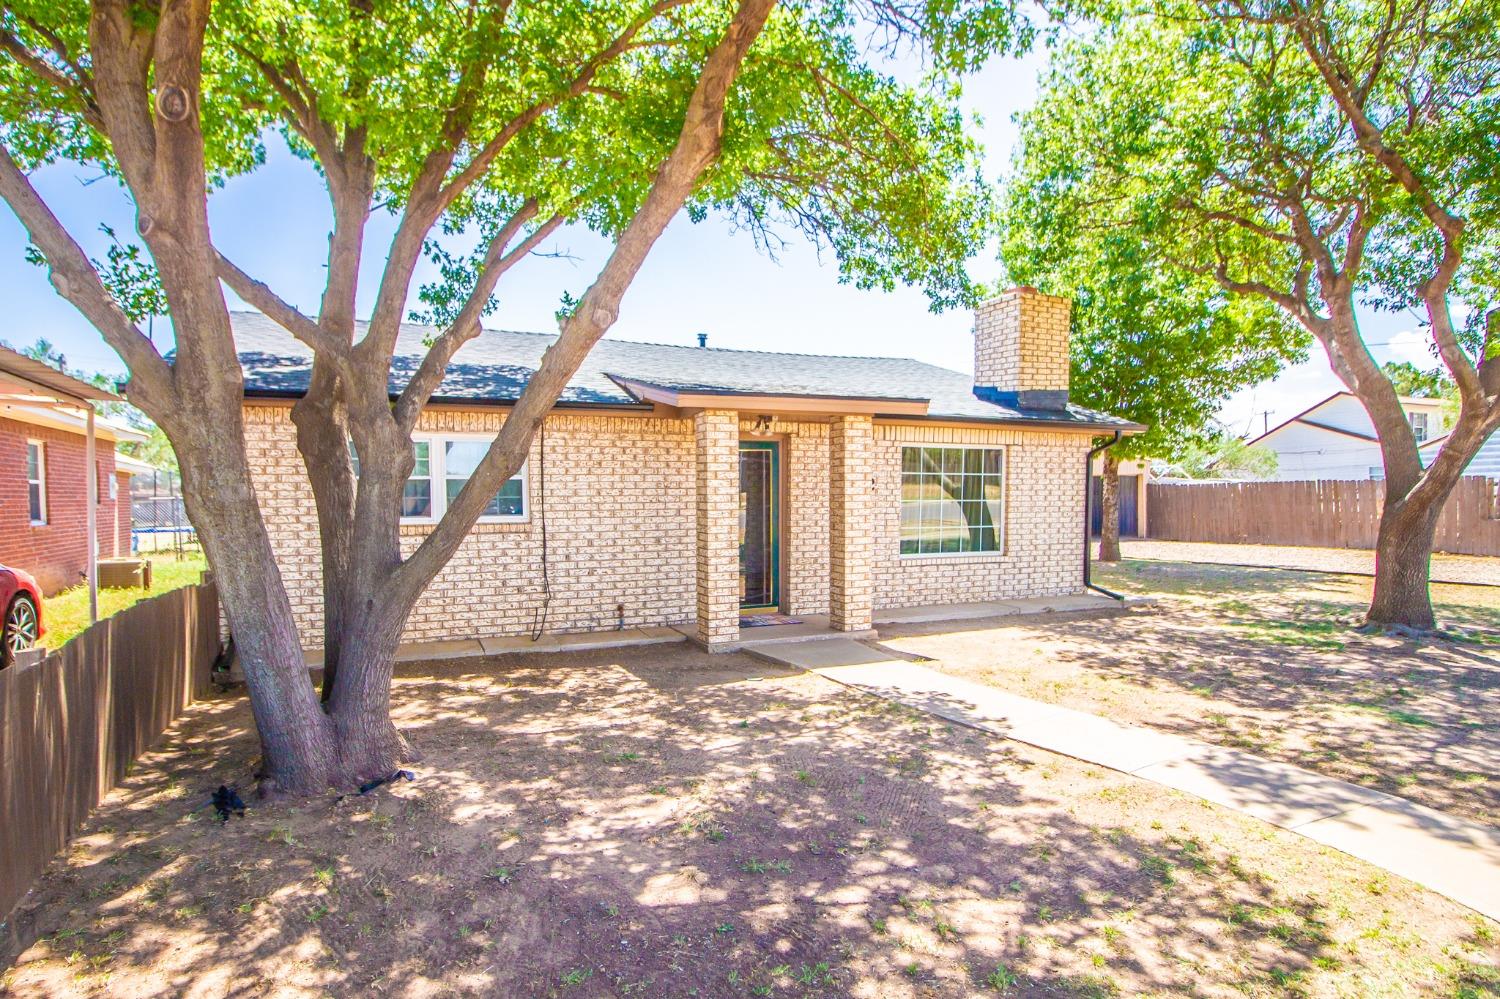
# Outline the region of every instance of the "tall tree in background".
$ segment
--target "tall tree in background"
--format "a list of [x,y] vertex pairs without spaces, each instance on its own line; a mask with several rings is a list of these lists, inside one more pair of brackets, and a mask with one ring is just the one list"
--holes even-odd
[[1285,363],[1305,357],[1307,335],[1268,304],[1228,297],[1214,282],[1169,266],[1152,256],[1144,219],[1130,214],[1131,202],[1116,200],[1114,215],[1100,208],[1109,192],[1095,188],[1095,173],[1074,130],[1087,124],[1049,96],[1021,118],[1021,139],[1004,202],[1002,254],[1010,280],[1072,299],[1071,396],[1080,403],[1148,425],[1147,432],[1125,438],[1102,453],[1099,560],[1119,560],[1119,470],[1122,459],[1171,458],[1217,429],[1213,418],[1229,394],[1275,375]]
[[1454,387],[1452,380],[1441,367],[1423,370],[1408,361],[1386,362],[1381,369],[1391,381],[1394,389],[1400,396],[1424,398],[1440,398],[1451,393]]
[[[589,350],[614,322],[623,296],[664,228],[685,208],[693,218],[720,209],[763,235],[780,220],[834,249],[845,278],[867,288],[907,282],[925,287],[936,308],[972,298],[963,263],[981,243],[990,212],[950,75],[1026,38],[1006,0],[860,2],[856,0],[596,0],[536,6],[495,0],[21,0],[0,5],[0,194],[22,222],[56,289],[95,325],[129,367],[128,397],[162,427],[179,460],[187,507],[215,570],[248,683],[269,785],[304,793],[385,773],[413,752],[389,716],[393,653],[413,603],[458,547],[498,487],[520,467],[534,433]],[[412,553],[403,554],[398,530],[401,490],[413,467],[412,431],[455,352],[475,336],[505,273],[567,223],[585,224],[614,241],[595,282],[564,311],[560,330],[471,479]],[[221,281],[314,351],[311,386],[292,411],[320,522],[326,639],[323,697],[309,684],[292,612],[253,493],[242,428],[242,382]],[[326,183],[332,218],[323,295],[316,314],[305,314],[218,251],[208,224],[210,195],[225,178],[260,166],[268,130],[278,130]],[[116,179],[136,208],[138,240],[103,264],[88,258],[27,173],[63,159]],[[446,279],[417,293],[440,330],[409,381],[392,386],[392,354],[424,250],[436,258]],[[923,48],[934,71],[930,85],[910,88],[878,72],[866,39]],[[355,310],[364,253],[384,258],[367,332],[356,338]],[[171,315],[177,352],[166,359],[137,326],[159,295]],[[389,244],[373,245],[366,225],[380,211],[396,219]],[[471,256],[457,236],[479,237]],[[354,474],[349,442],[363,459]]]
[[[1371,624],[1429,629],[1434,623],[1427,582],[1435,520],[1464,467],[1500,421],[1500,341],[1493,318],[1500,123],[1500,13],[1493,0],[1158,0],[1124,14],[1111,4],[1099,4],[1103,28],[1059,52],[1045,100],[1076,124],[1069,129],[1097,184],[1091,210],[1107,221],[1128,208],[1157,257],[1245,298],[1273,304],[1320,342],[1335,372],[1368,412],[1380,441],[1386,489],[1378,540],[1375,588],[1367,619]],[[1359,305],[1418,311],[1459,394],[1459,415],[1440,449],[1425,469],[1396,391],[1363,342],[1356,312]]]
[[1252,446],[1243,438],[1220,426],[1210,426],[1200,439],[1188,443],[1160,466],[1167,476],[1192,479],[1238,480],[1267,478],[1277,472],[1279,455],[1261,445]]

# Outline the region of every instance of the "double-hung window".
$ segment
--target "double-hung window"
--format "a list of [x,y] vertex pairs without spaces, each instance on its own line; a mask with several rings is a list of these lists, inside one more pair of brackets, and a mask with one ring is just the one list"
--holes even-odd
[[[413,441],[414,467],[404,486],[401,501],[401,517],[404,522],[427,523],[440,519],[449,505],[458,495],[488,450],[491,437],[423,436]],[[523,522],[528,519],[526,479],[527,467],[524,463],[517,473],[502,485],[479,517],[481,523]],[[351,443],[351,455],[358,475],[358,457]]]
[[[445,504],[454,501],[487,452],[491,441],[487,439],[446,439],[442,441],[443,454],[442,461]],[[512,521],[525,519],[525,463],[516,475],[504,483],[480,515],[482,520]]]
[[431,440],[418,440],[413,443],[415,462],[413,469],[404,486],[401,503],[403,519],[434,519],[439,515],[435,512],[432,482]]
[[47,523],[47,506],[45,450],[42,441],[28,440],[26,444],[26,473],[28,492],[29,519],[31,524],[39,526]]
[[1003,551],[1005,451],[1001,448],[907,446],[902,448],[902,490],[900,502],[900,554],[905,555],[996,553]]
[[1426,441],[1429,436],[1429,413],[1414,411],[1407,414],[1416,442],[1420,444]]

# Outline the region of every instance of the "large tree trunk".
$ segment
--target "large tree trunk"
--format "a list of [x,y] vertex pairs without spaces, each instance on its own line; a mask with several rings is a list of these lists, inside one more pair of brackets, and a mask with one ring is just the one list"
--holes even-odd
[[253,492],[244,450],[238,403],[214,413],[205,405],[188,414],[188,422],[212,429],[195,434],[186,427],[174,429],[188,515],[197,528],[214,571],[247,684],[262,748],[261,773],[266,789],[308,794],[328,786],[336,758],[333,726],[319,708],[303,659],[293,614]]
[[1481,392],[1463,396],[1456,423],[1426,469],[1404,408],[1389,378],[1379,369],[1359,334],[1353,305],[1352,284],[1342,279],[1324,286],[1331,317],[1319,333],[1334,371],[1360,401],[1372,423],[1380,447],[1385,478],[1385,493],[1377,542],[1377,568],[1372,601],[1366,616],[1366,625],[1428,630],[1435,626],[1428,585],[1431,550],[1436,522],[1453,488],[1469,461],[1500,421],[1500,414]]
[[349,600],[355,500],[355,483],[350,464],[347,412],[339,398],[337,380],[327,367],[315,361],[308,393],[292,407],[292,419],[297,429],[298,448],[308,473],[318,520],[322,558],[324,625],[322,701],[329,701],[341,656],[341,640],[345,624],[345,603]]
[[1393,500],[1388,494],[1382,513],[1376,548],[1376,572],[1373,599],[1367,615],[1367,623],[1426,631],[1435,627],[1429,587],[1430,559],[1436,523],[1442,508],[1442,501],[1421,506],[1410,505],[1410,501]]
[[1120,561],[1119,532],[1119,457],[1107,449],[1103,454],[1103,468],[1101,478],[1101,519],[1098,561],[1111,563]]
[[[1430,562],[1436,524],[1453,489],[1471,459],[1500,422],[1500,412],[1477,412],[1475,407],[1465,406],[1431,464],[1414,478],[1408,468],[1394,480],[1389,474],[1393,461],[1386,459],[1387,482],[1377,543],[1375,586],[1366,624],[1428,630],[1436,626],[1429,591]],[[1386,438],[1382,434],[1382,449],[1386,452]],[[1401,427],[1406,427],[1403,413]]]
[[[395,649],[413,604],[472,528],[489,497],[523,463],[530,439],[588,352],[614,322],[622,298],[649,251],[720,153],[726,97],[777,0],[742,0],[707,61],[687,105],[677,145],[658,168],[641,207],[621,231],[611,256],[533,375],[491,450],[444,516],[408,560],[401,557],[399,519],[402,487],[412,467],[411,431],[458,345],[478,332],[478,315],[494,288],[493,280],[476,288],[469,318],[435,359],[419,392],[402,391],[400,421],[390,405],[388,375],[413,268],[428,230],[474,178],[449,178],[462,128],[426,157],[390,252],[369,331],[353,346],[353,302],[372,172],[359,129],[344,130],[345,163],[328,132],[318,150],[336,195],[336,220],[322,320],[314,324],[216,253],[209,232],[200,108],[201,60],[210,7],[206,0],[162,3],[149,19],[123,0],[97,0],[89,17],[96,107],[86,117],[110,145],[137,206],[137,228],[156,265],[176,333],[177,357],[168,365],[113,300],[90,262],[0,144],[0,190],[47,258],[55,287],[89,317],[131,366],[130,398],[163,427],[180,460],[186,504],[215,572],[243,666],[262,745],[262,776],[270,789],[306,794],[380,775],[414,755],[389,715]],[[315,349],[313,388],[294,410],[299,445],[312,477],[324,555],[329,676],[323,704],[309,681],[292,610],[254,491],[243,431],[243,385],[220,277]],[[369,465],[354,483],[346,450],[350,434]],[[561,212],[517,248],[526,252],[565,218]],[[483,154],[470,164],[482,173]]]

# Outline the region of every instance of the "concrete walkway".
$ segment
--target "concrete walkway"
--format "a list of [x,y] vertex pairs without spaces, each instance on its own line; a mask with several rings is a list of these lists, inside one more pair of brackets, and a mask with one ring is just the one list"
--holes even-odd
[[808,670],[839,683],[962,724],[1171,787],[1303,835],[1427,887],[1493,919],[1500,919],[1500,828],[1462,820],[1394,796],[1254,756],[1015,695],[900,659],[874,647],[846,639],[768,646],[751,653],[767,660]]

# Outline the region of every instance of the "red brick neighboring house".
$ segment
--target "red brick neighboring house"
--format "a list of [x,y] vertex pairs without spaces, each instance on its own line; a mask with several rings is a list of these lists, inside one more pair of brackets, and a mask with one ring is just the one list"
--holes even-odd
[[[16,566],[34,575],[47,595],[85,581],[88,558],[87,513],[86,417],[80,410],[81,399],[66,403],[44,397],[43,390],[75,391],[85,400],[84,390],[100,391],[60,372],[40,376],[28,367],[26,373],[45,381],[31,388],[20,384],[21,375],[10,377],[20,366],[13,351],[0,350],[0,468],[0,563]],[[130,472],[116,467],[115,446],[117,442],[145,439],[137,432],[96,417],[97,535],[100,558],[130,554]]]

